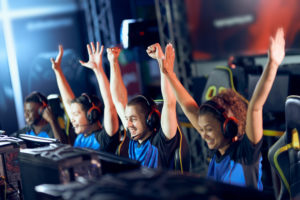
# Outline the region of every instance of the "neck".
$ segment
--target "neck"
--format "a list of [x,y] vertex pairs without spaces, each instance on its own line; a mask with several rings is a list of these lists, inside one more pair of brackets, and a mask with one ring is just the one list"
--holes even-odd
[[218,150],[222,156],[223,155],[224,155],[226,151],[230,146],[231,145],[230,142],[227,142],[227,143],[218,149]]
[[93,123],[95,124],[91,124],[91,125],[84,134],[86,136],[87,136],[98,130],[102,128],[101,124],[99,123]]
[[146,140],[152,135],[152,131],[149,131],[149,130],[143,135],[145,136],[138,140],[138,141],[140,144]]
[[42,119],[37,122],[39,123],[35,123],[31,125],[31,126],[35,133],[40,133],[40,132],[42,129],[47,123],[45,120]]

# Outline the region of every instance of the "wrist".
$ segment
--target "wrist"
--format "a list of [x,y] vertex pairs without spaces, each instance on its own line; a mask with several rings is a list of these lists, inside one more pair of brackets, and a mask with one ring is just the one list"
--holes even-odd
[[269,59],[268,61],[268,65],[273,66],[279,66],[279,63],[272,59]]

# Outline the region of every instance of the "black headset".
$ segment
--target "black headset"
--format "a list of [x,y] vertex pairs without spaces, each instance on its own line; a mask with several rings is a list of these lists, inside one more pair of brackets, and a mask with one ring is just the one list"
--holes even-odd
[[83,96],[87,98],[89,103],[91,106],[87,112],[86,115],[87,118],[89,123],[92,124],[99,120],[101,112],[102,111],[98,108],[100,107],[95,106],[95,105],[89,96],[85,93],[84,93],[80,96]]
[[232,139],[236,136],[238,135],[238,120],[234,117],[228,117],[225,111],[225,109],[215,102],[211,100],[208,101],[202,104],[200,108],[206,106],[211,108],[217,112],[222,118],[221,129],[223,134],[225,138]]
[[[150,112],[149,113],[146,117],[146,123],[147,127],[151,130],[158,131],[156,130],[160,125],[160,119],[161,115],[159,111],[156,107],[154,102],[152,101],[154,100],[149,100],[144,96],[143,95],[139,95],[135,97],[138,98],[139,98],[144,100],[149,108],[150,108]],[[153,103],[151,105],[150,101]]]

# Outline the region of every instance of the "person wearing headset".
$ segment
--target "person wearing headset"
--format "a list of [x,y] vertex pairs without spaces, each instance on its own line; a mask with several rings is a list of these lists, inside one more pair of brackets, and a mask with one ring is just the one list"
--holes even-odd
[[79,61],[84,66],[90,68],[94,71],[97,77],[104,104],[104,129],[99,121],[102,114],[99,106],[101,101],[95,96],[90,96],[85,93],[76,98],[61,69],[61,62],[63,54],[63,49],[62,45],[59,45],[59,52],[55,60],[51,57],[52,69],[54,70],[59,90],[68,115],[69,115],[76,134],[78,134],[74,143],[74,147],[80,147],[110,152],[114,153],[119,143],[119,133],[118,135],[119,125],[117,113],[111,98],[108,80],[101,74],[104,73],[102,65],[102,59],[103,47],[99,48],[99,43],[97,43],[97,49],[94,48],[94,44],[92,42],[91,46],[87,44],[87,48],[89,56],[89,61],[87,62]]
[[63,143],[67,142],[65,133],[60,127],[56,119],[51,110],[50,106],[48,106],[47,98],[39,92],[34,91],[25,98],[24,107],[24,115],[27,126],[20,130],[12,134],[12,136],[19,137],[20,134],[25,134],[42,137],[49,138],[55,138]]
[[[118,150],[118,154],[141,162],[141,165],[150,168],[156,168],[189,170],[186,166],[190,164],[188,162],[183,162],[187,160],[183,158],[180,162],[181,167],[175,165],[175,151],[180,147],[180,137],[176,114],[176,99],[164,75],[161,76],[161,90],[163,98],[163,105],[161,114],[157,109],[155,102],[151,99],[141,95],[136,96],[128,102],[127,99],[127,91],[122,78],[120,68],[118,61],[118,57],[120,53],[120,49],[116,47],[107,49],[108,59],[110,63],[110,85],[112,97],[117,110],[117,112],[126,131],[126,136],[120,145]],[[149,47],[147,50],[148,55],[158,61],[159,65],[173,65],[175,56],[173,50],[168,46],[166,49],[166,59],[158,43]],[[186,149],[181,149],[182,151],[186,151]]]
[[262,110],[270,91],[276,75],[277,70],[285,55],[284,47],[285,42],[282,28],[277,30],[275,37],[270,37],[270,42],[268,56],[268,62],[262,74],[249,103],[247,108],[247,103],[234,91],[229,89],[217,95],[210,100],[204,103],[199,107],[196,102],[183,86],[177,78],[172,65],[164,65],[162,70],[168,80],[183,111],[197,131],[206,142],[208,146],[214,153],[209,165],[207,176],[217,181],[243,186],[247,186],[262,190],[263,186],[261,180],[262,171],[260,150],[262,145],[263,127]]

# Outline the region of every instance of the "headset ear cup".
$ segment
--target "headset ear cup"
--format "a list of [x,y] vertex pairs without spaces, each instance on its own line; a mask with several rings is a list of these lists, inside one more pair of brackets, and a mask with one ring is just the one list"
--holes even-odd
[[160,126],[160,113],[157,109],[153,109],[150,113],[147,118],[147,121],[146,122],[149,129],[152,130],[158,129]]
[[93,109],[91,112],[91,115],[93,123],[97,121],[99,118],[99,111],[97,109]]
[[235,119],[231,117],[227,118],[223,124],[222,128],[222,132],[223,132],[225,138],[231,139],[236,136],[238,135],[238,124],[237,124]]
[[46,108],[46,107],[43,106],[38,109],[38,113],[42,118],[43,113]]
[[92,124],[98,120],[99,120],[99,118],[100,114],[98,110],[94,108],[90,109],[87,113],[87,118],[90,124]]

